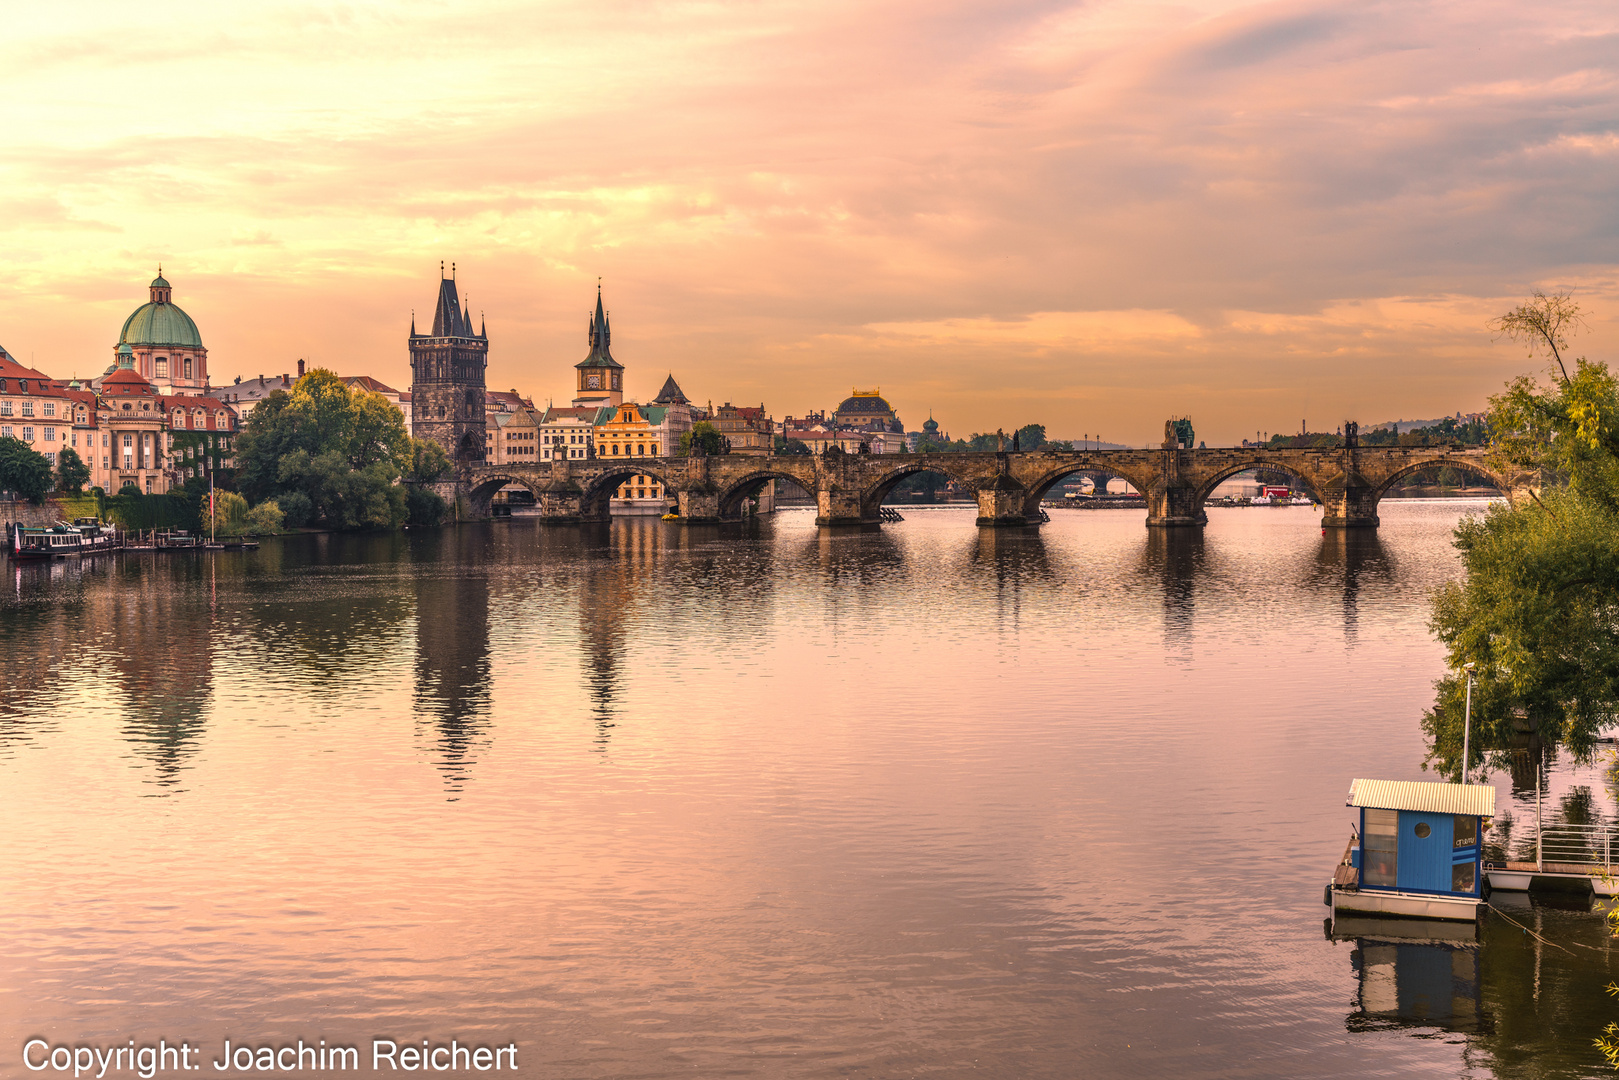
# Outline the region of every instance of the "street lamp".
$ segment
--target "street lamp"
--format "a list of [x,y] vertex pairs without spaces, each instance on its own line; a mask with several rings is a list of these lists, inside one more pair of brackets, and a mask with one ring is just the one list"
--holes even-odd
[[1464,711],[1464,749],[1462,761],[1462,782],[1466,783],[1466,776],[1469,759],[1470,741],[1470,716],[1471,694],[1475,662],[1469,661],[1463,665],[1467,678],[1466,693]]

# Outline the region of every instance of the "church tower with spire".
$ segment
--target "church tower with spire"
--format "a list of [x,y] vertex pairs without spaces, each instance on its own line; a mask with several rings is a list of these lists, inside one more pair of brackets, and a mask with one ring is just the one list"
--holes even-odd
[[577,365],[577,391],[572,403],[574,407],[617,407],[623,403],[623,367],[612,356],[610,350],[610,324],[605,314],[600,289],[598,284],[598,301],[589,326],[588,337],[590,348],[589,355]]
[[442,264],[440,288],[430,334],[418,334],[413,315],[409,343],[412,372],[412,437],[436,441],[446,452],[457,470],[484,463],[487,451],[485,388],[488,342],[482,326],[477,333],[471,329],[469,303],[464,307],[458,295],[454,272],[446,279]]

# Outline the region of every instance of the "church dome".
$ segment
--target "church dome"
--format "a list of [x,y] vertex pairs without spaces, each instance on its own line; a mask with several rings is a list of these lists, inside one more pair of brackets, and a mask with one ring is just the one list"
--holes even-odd
[[875,394],[859,394],[844,399],[835,411],[841,414],[853,414],[860,413],[869,414],[874,416],[891,414],[892,410],[888,402],[883,398]]
[[930,416],[928,420],[924,422],[923,427],[924,432],[928,434],[936,434],[939,429],[939,423]]
[[172,288],[160,271],[149,287],[151,299],[133,312],[126,321],[120,334],[119,345],[158,346],[202,348],[200,333],[191,317],[172,302]]

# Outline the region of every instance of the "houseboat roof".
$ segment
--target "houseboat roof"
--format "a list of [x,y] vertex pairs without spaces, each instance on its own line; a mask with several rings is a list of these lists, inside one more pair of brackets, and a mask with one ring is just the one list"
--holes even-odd
[[1434,782],[1395,781],[1358,778],[1352,781],[1347,800],[1347,806],[1358,807],[1493,817],[1496,794],[1494,786],[1482,784],[1457,784]]

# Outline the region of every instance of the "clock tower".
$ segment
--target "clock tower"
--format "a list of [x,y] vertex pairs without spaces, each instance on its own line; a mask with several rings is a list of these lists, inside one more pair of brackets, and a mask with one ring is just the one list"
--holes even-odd
[[588,337],[590,348],[590,354],[577,365],[577,391],[572,403],[574,407],[617,407],[623,403],[623,367],[610,354],[610,324],[605,315],[598,285],[598,301],[589,326]]

